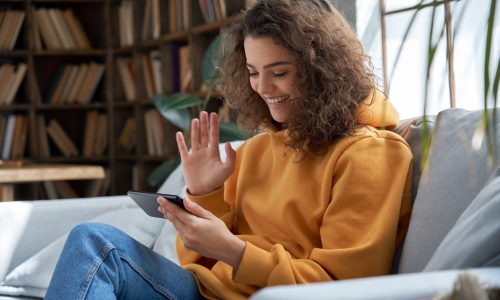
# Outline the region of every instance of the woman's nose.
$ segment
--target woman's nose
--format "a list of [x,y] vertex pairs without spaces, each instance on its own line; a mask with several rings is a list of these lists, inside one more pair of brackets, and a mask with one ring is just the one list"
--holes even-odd
[[263,76],[261,76],[260,80],[259,78],[258,89],[258,93],[262,95],[272,91],[272,86],[273,86],[271,82]]

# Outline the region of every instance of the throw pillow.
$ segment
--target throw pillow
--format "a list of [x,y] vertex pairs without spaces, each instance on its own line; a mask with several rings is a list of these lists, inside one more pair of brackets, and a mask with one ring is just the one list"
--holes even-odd
[[[44,297],[56,264],[67,238],[67,234],[49,245],[10,272],[0,286],[0,295],[41,297]],[[140,208],[127,208],[106,213],[89,221],[92,222],[99,222],[109,224],[117,227],[130,235],[135,239],[146,246],[152,248],[165,222],[161,219],[147,217]]]
[[[479,128],[483,128],[482,121],[484,114],[484,110],[470,111],[459,109],[448,109],[439,113],[433,131],[427,170],[423,171],[417,192],[407,236],[404,244],[399,267],[399,273],[419,272],[423,270],[443,239],[472,200],[476,197],[500,162],[500,151],[497,151],[496,164],[492,164],[488,157],[488,149],[486,138],[481,138],[477,133]],[[493,110],[488,110],[489,120],[493,120]],[[500,139],[497,139],[495,148],[500,150]],[[495,124],[498,133],[500,131],[500,121]],[[500,110],[497,110],[497,119],[500,120]]]
[[493,178],[482,190],[462,214],[453,227],[443,240],[423,271],[431,271],[453,269],[459,269],[492,266],[500,266],[500,223],[500,168],[496,170]]

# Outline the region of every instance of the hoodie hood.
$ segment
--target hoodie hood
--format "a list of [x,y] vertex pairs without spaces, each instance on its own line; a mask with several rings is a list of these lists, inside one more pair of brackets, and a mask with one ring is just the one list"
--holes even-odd
[[380,91],[376,89],[366,97],[360,104],[358,111],[358,123],[362,125],[368,125],[379,128],[382,127],[386,128],[391,129],[396,127],[399,121],[399,114],[395,108],[385,95],[385,94]]

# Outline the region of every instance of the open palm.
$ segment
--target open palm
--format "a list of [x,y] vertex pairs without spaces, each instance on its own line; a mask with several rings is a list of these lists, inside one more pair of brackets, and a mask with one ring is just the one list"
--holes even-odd
[[236,153],[231,147],[229,143],[226,143],[225,148],[227,155],[226,161],[222,163],[219,150],[219,137],[218,118],[216,113],[210,113],[210,120],[207,112],[200,112],[200,119],[193,119],[191,125],[191,152],[188,152],[184,137],[181,132],[177,132],[176,139],[181,158],[184,176],[189,192],[194,195],[203,195],[211,192],[222,186],[225,180],[230,176],[234,169]]

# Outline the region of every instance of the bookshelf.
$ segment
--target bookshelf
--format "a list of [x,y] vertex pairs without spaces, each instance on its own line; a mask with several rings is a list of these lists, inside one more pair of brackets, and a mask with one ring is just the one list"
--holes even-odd
[[[240,18],[239,13],[253,1],[249,0],[0,0],[0,151],[3,160],[24,160],[39,163],[62,163],[102,165],[106,170],[106,183],[96,195],[125,194],[129,189],[156,190],[145,182],[147,177],[162,161],[176,156],[175,132],[177,128],[162,118],[155,109],[151,99],[151,95],[188,91],[197,92],[201,86],[201,61],[205,50],[213,39],[227,26]],[[38,199],[49,198],[41,183],[34,183],[21,187],[20,199]],[[85,185],[70,182],[79,196],[87,195]]]

